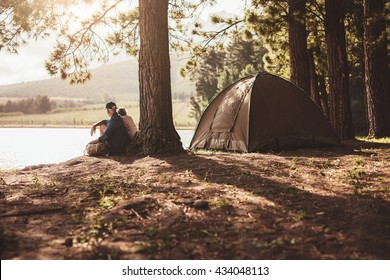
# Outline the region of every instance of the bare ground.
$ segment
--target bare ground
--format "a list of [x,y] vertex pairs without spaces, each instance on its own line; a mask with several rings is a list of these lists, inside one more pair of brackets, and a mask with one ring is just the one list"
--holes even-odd
[[390,144],[376,144],[356,141],[345,144],[344,148],[309,149],[267,154],[250,153],[246,154],[198,152],[172,156],[144,157],[133,156],[96,158],[92,157],[80,157],[60,164],[35,166],[15,171],[0,171],[0,259],[390,259]]

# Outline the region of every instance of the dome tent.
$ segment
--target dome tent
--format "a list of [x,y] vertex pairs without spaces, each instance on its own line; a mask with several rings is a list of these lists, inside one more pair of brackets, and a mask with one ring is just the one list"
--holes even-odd
[[248,152],[291,149],[340,145],[340,141],[327,120],[313,100],[299,88],[290,82],[274,75],[268,74],[256,74],[258,75],[245,77],[234,83],[218,94],[203,113],[191,142],[190,148],[213,149]]

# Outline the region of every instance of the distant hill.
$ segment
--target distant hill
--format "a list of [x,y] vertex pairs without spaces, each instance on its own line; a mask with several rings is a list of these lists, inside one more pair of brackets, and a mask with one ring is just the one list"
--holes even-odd
[[[57,78],[0,86],[0,97],[30,97],[40,95],[45,95],[49,97],[78,98],[84,98],[98,102],[105,101],[108,97],[117,100],[133,101],[138,99],[139,95],[138,82],[138,64],[133,60],[129,59],[129,61],[120,62],[111,64],[107,64],[92,70],[93,78],[83,85],[71,85],[66,81]],[[181,78],[178,73],[180,67],[182,63],[175,60],[171,62],[172,71],[171,69],[172,91],[173,95],[181,94],[189,97],[194,89],[188,80]]]

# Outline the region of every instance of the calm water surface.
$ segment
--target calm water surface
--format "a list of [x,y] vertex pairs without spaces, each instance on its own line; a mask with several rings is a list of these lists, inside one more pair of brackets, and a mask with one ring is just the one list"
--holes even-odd
[[[51,163],[56,163],[68,160],[83,155],[85,145],[90,141],[96,138],[96,136],[92,137],[89,134],[90,129],[86,128],[0,128],[0,170],[17,169],[32,165]],[[184,148],[188,148],[194,132],[191,130],[178,130]]]

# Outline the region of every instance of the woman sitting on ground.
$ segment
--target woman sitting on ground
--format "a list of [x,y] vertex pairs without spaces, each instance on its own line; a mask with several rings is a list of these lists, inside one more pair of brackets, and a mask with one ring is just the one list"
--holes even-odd
[[131,116],[127,115],[127,112],[125,108],[124,107],[120,107],[118,110],[118,114],[121,116],[124,121],[127,131],[128,134],[130,138],[133,138],[137,131],[138,131],[137,127],[134,122]]

